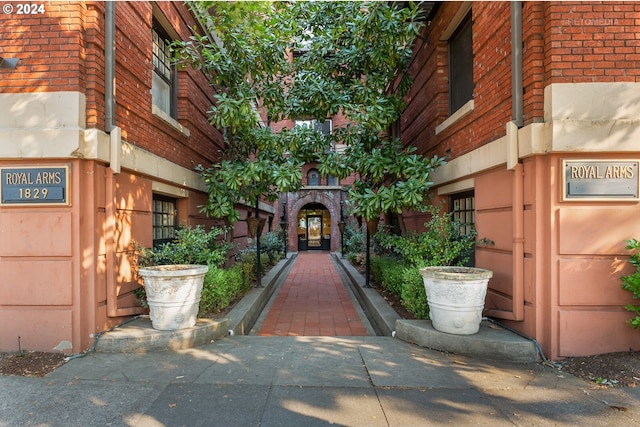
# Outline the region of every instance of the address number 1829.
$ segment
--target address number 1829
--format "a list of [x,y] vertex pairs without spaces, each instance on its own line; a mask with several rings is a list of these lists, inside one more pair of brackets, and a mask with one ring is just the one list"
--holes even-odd
[[38,189],[40,188],[19,188],[19,199],[46,199],[48,192],[47,188]]

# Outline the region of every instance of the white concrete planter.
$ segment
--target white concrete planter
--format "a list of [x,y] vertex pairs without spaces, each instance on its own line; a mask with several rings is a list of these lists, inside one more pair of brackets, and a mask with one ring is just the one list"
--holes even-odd
[[163,265],[140,268],[139,273],[143,279],[147,299],[150,309],[150,316],[153,328],[160,330],[173,330],[191,327],[196,323],[204,278],[208,270],[208,265]]
[[489,280],[493,275],[492,271],[483,269],[467,267],[443,267],[428,267],[420,269],[424,284],[430,311],[430,316],[434,329],[447,333],[461,335],[476,334],[479,330]]

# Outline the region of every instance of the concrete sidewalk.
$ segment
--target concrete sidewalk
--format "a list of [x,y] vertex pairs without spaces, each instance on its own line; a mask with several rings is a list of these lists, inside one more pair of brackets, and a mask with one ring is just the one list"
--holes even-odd
[[71,361],[45,378],[0,377],[0,426],[293,426],[435,426],[444,425],[469,426],[566,426],[585,425],[627,426],[640,425],[639,390],[598,388],[545,365],[490,362],[428,350],[391,337],[281,337],[234,336],[196,348],[143,354],[96,353]]

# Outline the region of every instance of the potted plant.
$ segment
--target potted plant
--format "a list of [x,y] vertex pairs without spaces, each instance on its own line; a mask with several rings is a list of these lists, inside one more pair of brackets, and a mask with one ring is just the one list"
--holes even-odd
[[[492,271],[479,268],[464,266],[468,261],[477,242],[477,230],[453,219],[450,213],[442,213],[436,206],[428,209],[432,217],[425,225],[426,231],[422,233],[410,233],[406,236],[397,236],[389,235],[381,238],[381,245],[395,252],[408,263],[419,268],[427,298],[430,319],[434,328],[439,331],[453,334],[466,335],[477,333],[482,319],[482,313],[489,280],[493,275]],[[489,243],[488,239],[481,239],[480,242]]]
[[465,335],[475,334],[479,331],[489,279],[493,276],[493,272],[489,270],[471,267],[457,266],[432,266],[419,269],[423,279],[433,328],[439,331],[452,334]]
[[205,275],[209,270],[209,266],[221,264],[225,259],[228,248],[216,242],[216,237],[222,233],[222,229],[214,228],[207,233],[201,225],[195,228],[183,227],[176,231],[176,239],[152,249],[144,248],[137,245],[138,255],[138,274],[143,279],[144,297],[149,308],[152,327],[159,330],[173,330],[192,327],[196,323]]

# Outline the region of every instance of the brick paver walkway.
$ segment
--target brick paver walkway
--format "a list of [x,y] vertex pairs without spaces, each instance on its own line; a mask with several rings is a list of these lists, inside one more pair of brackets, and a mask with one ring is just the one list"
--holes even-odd
[[288,276],[282,285],[262,324],[258,330],[257,335],[268,336],[366,336],[367,332],[331,259],[328,252],[300,252]]

